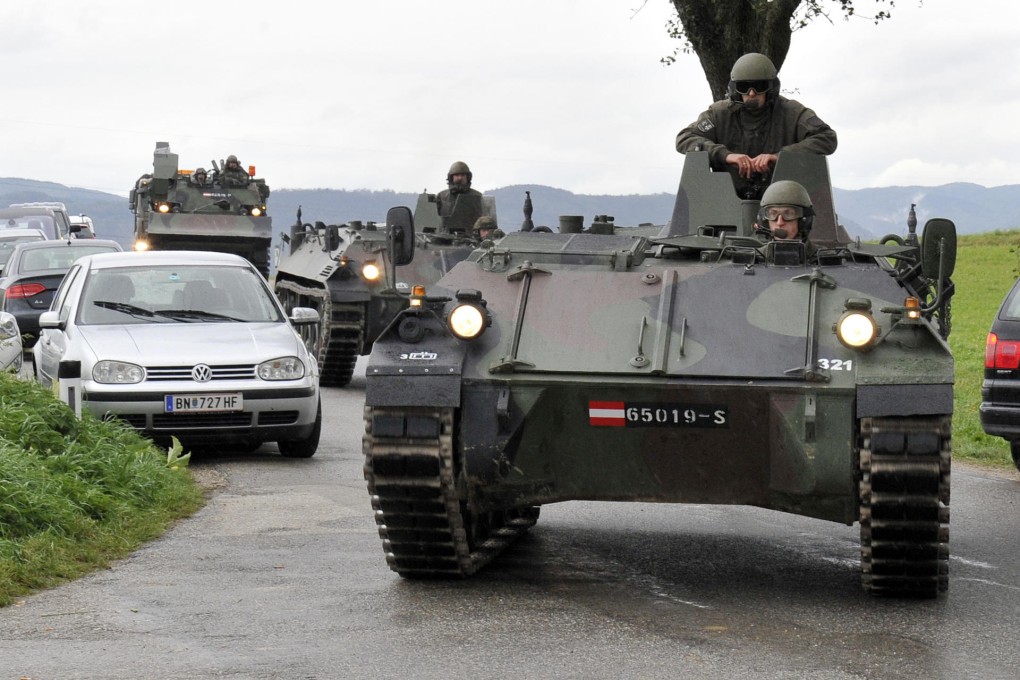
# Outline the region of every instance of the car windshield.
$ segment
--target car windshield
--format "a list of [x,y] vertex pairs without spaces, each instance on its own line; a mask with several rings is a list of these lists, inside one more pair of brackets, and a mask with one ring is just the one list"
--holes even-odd
[[53,239],[57,238],[57,233],[52,217],[45,215],[25,215],[21,216],[4,218],[0,221],[0,228],[38,229],[44,232],[48,238]]
[[41,271],[54,270],[68,270],[73,262],[80,257],[101,253],[115,252],[115,248],[107,245],[71,246],[61,243],[53,247],[35,248],[24,251],[20,262],[17,266],[19,274]]
[[284,318],[274,301],[270,290],[254,271],[243,267],[190,265],[103,269],[92,271],[86,282],[79,311],[79,322],[84,325],[139,324],[145,323],[248,322],[283,322]]

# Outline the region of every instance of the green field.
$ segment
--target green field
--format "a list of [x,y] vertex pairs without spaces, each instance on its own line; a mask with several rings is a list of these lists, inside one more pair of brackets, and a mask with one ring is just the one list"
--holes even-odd
[[952,329],[949,340],[955,359],[955,375],[953,433],[953,453],[955,458],[988,465],[1012,467],[1008,444],[1003,439],[984,435],[977,412],[981,401],[985,341],[993,319],[1004,297],[1018,276],[1018,248],[1020,244],[1020,230],[996,232],[960,237],[956,269],[953,278],[956,285],[956,293],[952,301]]

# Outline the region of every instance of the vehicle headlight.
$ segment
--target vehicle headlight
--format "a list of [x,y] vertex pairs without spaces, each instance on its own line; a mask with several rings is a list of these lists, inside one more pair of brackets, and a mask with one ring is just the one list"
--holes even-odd
[[275,359],[261,363],[257,368],[257,374],[261,379],[270,381],[279,380],[296,380],[305,377],[305,367],[303,363],[299,358],[292,356],[288,356]]
[[868,313],[861,311],[849,310],[842,315],[836,325],[836,334],[841,343],[852,349],[865,349],[872,344],[878,334],[878,327],[873,317]]
[[486,316],[483,310],[472,304],[460,304],[451,311],[448,318],[448,323],[451,330],[458,338],[468,340],[478,337],[486,327]]
[[16,319],[12,316],[7,316],[0,324],[0,340],[8,340],[12,338],[20,336],[20,331]]
[[136,240],[133,246],[134,250],[140,252],[148,250],[150,246],[148,242],[144,240]]
[[171,212],[171,204],[164,202],[160,202],[156,204],[156,209],[159,213],[164,214]]
[[255,217],[259,217],[263,215],[264,210],[258,206],[254,206],[251,210],[251,215]]
[[93,379],[97,382],[103,384],[136,384],[141,382],[145,376],[144,368],[134,364],[116,361],[103,360],[96,363],[93,369]]
[[370,282],[374,282],[380,279],[382,273],[381,269],[375,261],[369,261],[364,263],[361,269],[361,274],[364,279]]

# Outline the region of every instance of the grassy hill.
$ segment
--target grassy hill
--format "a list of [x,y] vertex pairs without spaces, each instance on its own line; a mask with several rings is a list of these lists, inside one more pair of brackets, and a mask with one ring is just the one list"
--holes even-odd
[[957,264],[954,279],[957,291],[952,302],[952,330],[949,340],[955,358],[953,445],[954,457],[998,465],[1012,466],[1008,445],[1003,439],[984,435],[977,412],[981,401],[980,389],[983,378],[985,340],[999,306],[1020,273],[1017,250],[1020,245],[1020,231],[998,231],[960,237]]

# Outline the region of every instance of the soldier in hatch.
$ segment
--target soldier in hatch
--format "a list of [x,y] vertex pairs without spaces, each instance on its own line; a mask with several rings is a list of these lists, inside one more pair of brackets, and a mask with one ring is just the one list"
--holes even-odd
[[771,60],[763,54],[750,53],[742,56],[734,63],[728,88],[729,98],[712,104],[695,122],[680,131],[676,139],[676,150],[681,153],[700,149],[708,152],[712,168],[717,171],[728,170],[733,176],[737,193],[744,198],[758,198],[770,180],[772,171],[780,151],[797,151],[829,155],[838,147],[836,133],[809,108],[796,101],[781,96],[777,70]]
[[496,221],[493,217],[487,216],[481,216],[476,221],[473,227],[474,240],[479,243],[488,239],[495,240],[501,238],[505,235],[503,231],[498,228]]
[[482,216],[482,194],[471,188],[472,174],[467,164],[461,161],[452,163],[447,176],[447,182],[448,188],[439,193],[436,197],[437,209],[446,231],[464,233],[474,225],[478,218]]
[[817,249],[808,240],[814,217],[813,205],[809,193],[799,182],[787,180],[773,182],[763,194],[756,222],[756,231],[766,232],[773,239],[778,241],[785,240],[800,241],[804,243],[806,256],[809,261]]
[[224,164],[221,176],[221,181],[226,185],[240,186],[247,185],[249,181],[249,177],[248,173],[244,171],[238,159],[235,155],[229,155]]

